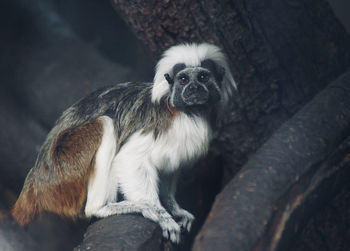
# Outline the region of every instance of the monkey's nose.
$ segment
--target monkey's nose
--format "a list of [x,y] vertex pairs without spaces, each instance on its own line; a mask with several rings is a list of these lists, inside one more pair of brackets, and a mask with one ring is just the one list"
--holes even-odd
[[205,91],[204,87],[198,84],[194,83],[193,83],[188,86],[190,87],[188,87],[191,92],[204,91]]

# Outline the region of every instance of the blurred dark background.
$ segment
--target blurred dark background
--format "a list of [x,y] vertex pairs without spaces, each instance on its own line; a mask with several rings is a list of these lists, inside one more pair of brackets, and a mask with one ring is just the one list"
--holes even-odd
[[[108,0],[76,0],[72,1],[54,0],[1,0],[0,5],[0,72],[0,218],[7,215],[20,190],[28,170],[32,167],[41,144],[59,114],[77,100],[99,87],[125,81],[151,81],[155,62],[119,17]],[[11,246],[21,250],[28,250],[31,244],[34,249],[37,244],[44,250],[69,250],[76,246],[81,240],[88,222],[82,221],[73,222],[53,216],[45,216],[23,231],[18,229],[9,219],[3,219],[0,225],[0,250]],[[350,27],[350,2],[346,0],[329,0],[338,17],[349,31]],[[17,241],[23,234],[22,243]]]

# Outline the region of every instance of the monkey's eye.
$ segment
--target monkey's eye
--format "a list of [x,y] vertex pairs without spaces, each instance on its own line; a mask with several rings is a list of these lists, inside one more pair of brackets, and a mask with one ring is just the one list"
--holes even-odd
[[206,83],[209,79],[209,74],[206,72],[200,72],[197,77],[198,81],[204,83]]
[[187,75],[180,75],[179,78],[179,82],[184,85],[185,83],[186,85],[189,81],[189,79]]

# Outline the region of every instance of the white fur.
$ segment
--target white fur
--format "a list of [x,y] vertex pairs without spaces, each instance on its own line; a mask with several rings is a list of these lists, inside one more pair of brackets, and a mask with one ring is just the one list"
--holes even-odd
[[182,44],[174,46],[165,51],[162,58],[158,63],[156,67],[156,71],[154,79],[154,85],[152,91],[152,102],[159,102],[161,98],[169,93],[169,86],[168,82],[164,79],[164,74],[168,73],[168,74],[172,75],[172,69],[175,64],[179,63],[183,63],[187,66],[192,67],[196,66],[200,66],[201,62],[206,59],[210,59],[219,65],[225,68],[225,75],[222,84],[222,95],[221,104],[226,105],[232,93],[232,88],[236,88],[236,84],[233,78],[231,73],[225,56],[222,52],[217,46],[210,44],[206,43],[196,44]]
[[207,121],[201,117],[196,116],[194,115],[190,117],[184,113],[180,113],[174,120],[169,130],[156,141],[152,148],[151,158],[154,166],[159,169],[162,169],[169,172],[174,171],[181,165],[190,165],[200,157],[207,153],[211,137],[211,129]]
[[141,136],[140,132],[136,132],[119,151],[113,163],[113,170],[114,174],[117,178],[118,185],[127,200],[134,201],[150,201],[153,203],[158,200],[158,175],[156,170],[150,161],[150,149],[153,143],[151,135]]
[[85,214],[90,217],[96,210],[100,208],[108,201],[116,201],[116,186],[110,178],[110,170],[111,164],[115,155],[116,147],[116,140],[114,131],[113,120],[107,116],[103,116],[99,118],[103,125],[103,135],[102,139],[101,144],[96,154],[95,163],[95,171],[89,181],[88,187],[87,198],[85,209]]
[[115,158],[113,165],[113,176],[117,177],[119,185],[128,200],[137,201],[151,200],[155,202],[158,198],[158,170],[169,172],[173,172],[182,165],[189,165],[207,152],[211,135],[210,127],[204,119],[195,116],[191,118],[181,112],[180,115],[176,117],[168,131],[155,140],[151,133],[145,135],[140,131],[136,132],[121,149]]

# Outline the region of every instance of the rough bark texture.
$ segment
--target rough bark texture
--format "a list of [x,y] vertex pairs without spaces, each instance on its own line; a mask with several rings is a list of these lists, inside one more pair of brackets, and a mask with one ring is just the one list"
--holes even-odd
[[350,192],[350,184],[348,183],[336,197],[332,200],[322,206],[319,211],[315,212],[313,217],[308,222],[305,228],[288,250],[309,251],[345,251],[349,250],[350,244]]
[[350,138],[343,140],[350,135],[350,71],[321,92],[292,118],[281,126],[276,132],[256,153],[224,189],[217,198],[212,210],[196,240],[193,250],[212,250],[216,248],[220,250],[286,250],[290,245],[293,238],[313,212],[317,211],[318,206],[333,197],[348,180],[350,175],[349,169],[350,165]]
[[76,251],[94,250],[105,251],[120,251],[124,250],[137,251],[135,250],[150,251],[161,250],[162,245],[161,238],[161,232],[157,225],[142,217],[143,216],[129,215],[125,215],[121,216],[114,216],[96,222],[89,226],[84,236],[84,240],[81,245],[74,249]]

